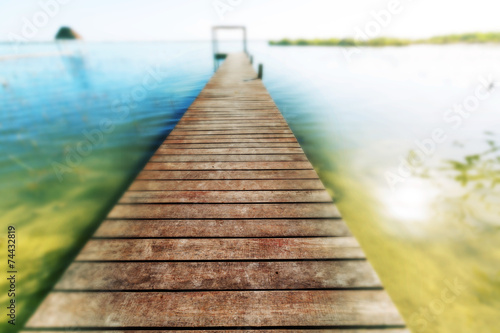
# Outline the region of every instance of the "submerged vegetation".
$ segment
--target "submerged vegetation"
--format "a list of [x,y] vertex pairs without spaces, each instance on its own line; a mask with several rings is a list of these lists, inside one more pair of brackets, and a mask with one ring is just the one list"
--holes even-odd
[[470,44],[479,43],[500,43],[500,33],[494,32],[490,33],[473,33],[446,35],[433,37],[426,39],[415,40],[385,37],[375,38],[367,40],[359,40],[351,38],[345,38],[341,39],[337,38],[323,39],[314,39],[310,40],[302,39],[293,40],[289,39],[284,39],[277,41],[269,41],[269,45],[288,46],[341,46],[345,47],[354,46],[378,47],[387,46],[406,46],[416,44],[451,44],[466,43]]
[[[424,175],[420,175],[433,183],[435,187],[442,189],[443,194],[435,203],[435,210],[441,214],[445,213],[448,217],[445,222],[450,226],[450,221],[455,221],[455,228],[466,228],[490,232],[500,231],[500,225],[498,218],[500,211],[500,145],[491,138],[486,141],[488,148],[475,154],[468,154],[459,159],[451,159],[444,161],[442,165],[434,171],[428,169]],[[456,222],[461,222],[461,227]],[[455,217],[450,220],[449,216]]]
[[481,153],[465,156],[463,161],[457,160],[449,160],[447,161],[448,170],[454,171],[454,179],[460,183],[464,187],[469,186],[477,190],[486,188],[493,189],[499,185],[500,185],[500,155],[497,153],[500,152],[500,146],[494,140],[488,140],[487,143],[489,148]]

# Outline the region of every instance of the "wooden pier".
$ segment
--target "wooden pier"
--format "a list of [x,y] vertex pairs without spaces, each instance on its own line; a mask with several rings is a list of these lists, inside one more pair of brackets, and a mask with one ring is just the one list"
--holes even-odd
[[26,325],[26,331],[72,331],[143,332],[176,331],[228,331],[237,330],[286,332],[398,333],[407,332],[404,323],[357,242],[350,234],[339,213],[274,102],[252,68],[246,54],[230,54],[225,61],[96,232],[81,251],[52,291]]

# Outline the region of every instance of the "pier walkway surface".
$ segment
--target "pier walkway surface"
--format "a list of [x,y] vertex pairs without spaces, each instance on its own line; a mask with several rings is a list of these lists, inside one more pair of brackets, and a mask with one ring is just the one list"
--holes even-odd
[[356,240],[351,234],[313,168],[265,87],[255,74],[246,54],[230,54],[179,122],[75,259],[26,325],[26,331],[67,332],[78,330],[90,332],[227,331],[237,330],[287,332],[400,333],[407,332],[403,321]]

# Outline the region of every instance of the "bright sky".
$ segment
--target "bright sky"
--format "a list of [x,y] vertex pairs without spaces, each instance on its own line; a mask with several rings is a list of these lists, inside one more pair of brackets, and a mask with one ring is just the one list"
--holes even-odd
[[[113,40],[201,40],[210,38],[210,27],[214,25],[246,25],[250,39],[313,38],[348,37],[354,36],[356,27],[362,29],[375,22],[370,13],[387,9],[391,2],[399,3],[399,12],[391,15],[389,23],[384,26],[376,36],[388,36],[417,38],[451,33],[500,31],[500,1],[496,0],[288,0],[21,0],[0,0],[0,40],[8,40],[15,35],[30,41],[52,40],[60,26],[69,25],[86,40],[92,41]],[[51,17],[42,12],[42,4],[46,4]]]

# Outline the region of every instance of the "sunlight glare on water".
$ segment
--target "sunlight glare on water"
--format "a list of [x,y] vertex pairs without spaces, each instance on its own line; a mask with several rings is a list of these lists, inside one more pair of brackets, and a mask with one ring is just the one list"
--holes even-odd
[[432,216],[431,205],[436,199],[439,193],[439,189],[435,188],[426,180],[410,178],[399,188],[393,191],[385,189],[381,189],[379,195],[384,206],[379,209],[386,211],[389,216],[402,222],[410,224],[409,228],[414,232],[418,232],[419,226],[416,227],[411,225],[418,223],[431,223]]

